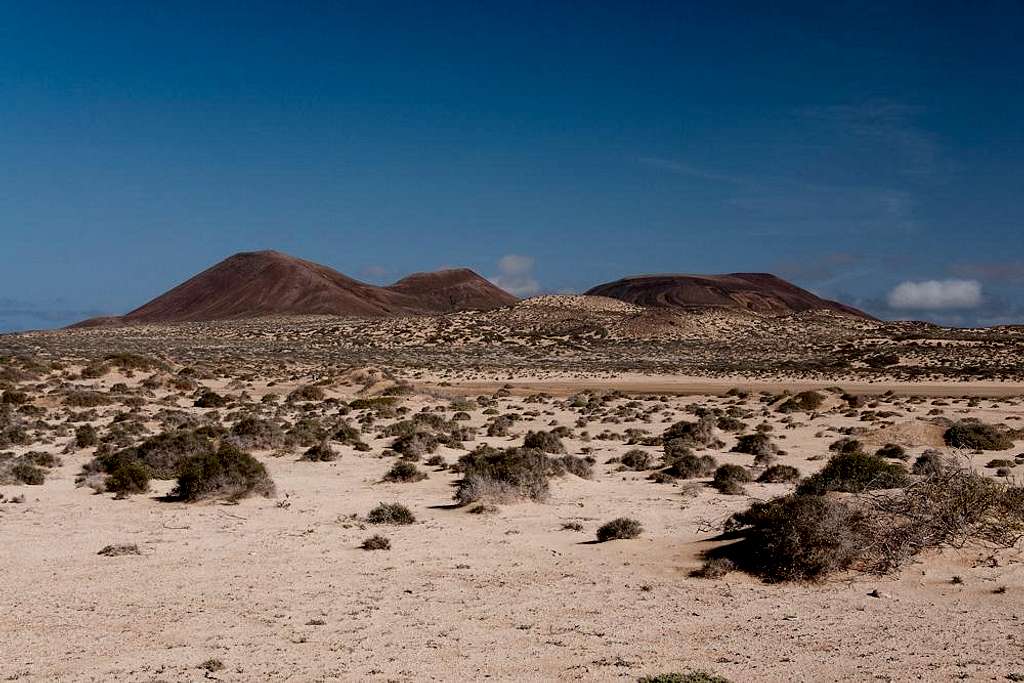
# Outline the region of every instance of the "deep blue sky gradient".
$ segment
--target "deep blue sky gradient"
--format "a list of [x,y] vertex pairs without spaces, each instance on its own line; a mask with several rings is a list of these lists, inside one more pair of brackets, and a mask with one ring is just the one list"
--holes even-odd
[[[273,248],[323,263],[367,281],[388,282],[412,271],[462,264],[524,291],[571,291],[635,273],[769,271],[887,317],[914,317],[971,325],[1024,320],[1024,3],[411,2],[40,2],[3,2],[0,30],[0,329],[55,326],[99,312],[125,312],[235,251]],[[983,298],[967,308],[893,309],[885,297],[901,281],[977,281]],[[534,266],[504,273],[498,261],[511,253]]]

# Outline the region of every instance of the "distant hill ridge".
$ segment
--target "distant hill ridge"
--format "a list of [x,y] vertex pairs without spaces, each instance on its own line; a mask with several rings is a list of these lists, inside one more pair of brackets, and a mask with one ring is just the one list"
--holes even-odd
[[807,311],[826,310],[867,319],[874,319],[862,311],[838,302],[821,298],[772,274],[764,273],[733,273],[718,275],[664,274],[634,276],[599,285],[587,291],[586,295],[603,296],[648,307],[691,310],[713,308],[741,310],[770,315],[787,315]]
[[[123,316],[95,318],[78,323],[72,327],[223,320],[276,315],[327,315],[373,317],[392,317],[440,314],[469,310],[490,310],[513,305],[519,300],[470,269],[461,268],[410,274],[386,288],[358,281],[328,267],[274,250],[237,253]],[[723,275],[662,274],[630,277],[593,287],[585,295],[606,297],[645,307],[684,310],[728,309],[773,315],[785,315],[807,311],[826,310],[870,320],[870,315],[849,306],[824,299],[768,273],[734,273]]]
[[462,310],[488,310],[513,304],[519,300],[469,269],[459,269],[413,274],[386,288],[358,281],[328,267],[275,251],[257,251],[235,254],[123,316],[90,319],[75,326],[220,320],[275,315],[321,314],[351,316],[380,317],[445,313]]

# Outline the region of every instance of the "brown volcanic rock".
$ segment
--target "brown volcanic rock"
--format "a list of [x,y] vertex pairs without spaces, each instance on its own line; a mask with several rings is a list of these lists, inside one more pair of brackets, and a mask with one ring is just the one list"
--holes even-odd
[[513,305],[519,300],[469,269],[449,269],[432,272],[416,273],[408,276],[386,288],[390,291],[414,298],[424,307],[433,312],[444,313],[462,310],[489,310],[499,307]]
[[413,275],[387,288],[357,281],[325,266],[274,251],[241,252],[215,265],[124,316],[82,321],[74,327],[121,324],[220,320],[274,315],[297,315],[316,314],[379,317],[425,314],[467,309],[487,310],[516,302],[515,298],[469,270],[463,269]]
[[804,311],[827,310],[872,320],[868,314],[849,306],[821,298],[776,276],[765,273],[734,273],[722,275],[694,275],[674,274],[635,276],[596,286],[585,294],[609,297],[648,307],[681,309],[700,309],[719,308],[741,310],[770,315],[787,315]]

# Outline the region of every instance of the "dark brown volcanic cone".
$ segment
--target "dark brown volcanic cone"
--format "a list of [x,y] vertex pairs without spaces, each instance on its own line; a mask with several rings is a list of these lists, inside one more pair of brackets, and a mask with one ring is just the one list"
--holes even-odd
[[655,275],[631,277],[593,287],[585,294],[609,297],[644,306],[681,309],[723,308],[775,315],[786,315],[805,311],[828,310],[872,320],[868,314],[849,306],[821,298],[776,276],[765,273],[734,273],[723,275]]
[[386,289],[414,298],[423,306],[434,312],[443,313],[464,310],[489,310],[499,307],[512,305],[518,301],[517,297],[499,288],[470,269],[451,269],[432,272],[416,273],[403,278]]
[[327,267],[274,251],[237,253],[124,316],[89,320],[78,323],[75,327],[124,324],[219,320],[274,315],[295,315],[318,314],[377,317],[425,314],[467,309],[487,310],[515,303],[515,298],[469,270],[463,269],[413,275],[387,288],[360,282]]

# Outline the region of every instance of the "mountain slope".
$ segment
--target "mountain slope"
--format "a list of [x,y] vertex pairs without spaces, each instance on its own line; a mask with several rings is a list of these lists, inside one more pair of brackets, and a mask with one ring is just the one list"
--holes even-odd
[[515,304],[519,300],[469,269],[450,269],[440,271],[412,274],[387,287],[388,290],[417,300],[420,306],[427,308],[433,312],[443,313],[461,310],[489,310],[497,307]]
[[516,299],[472,271],[464,269],[417,274],[404,279],[390,287],[380,287],[355,280],[325,266],[274,251],[260,251],[235,254],[123,316],[84,321],[76,326],[220,320],[275,315],[321,314],[378,317],[425,314],[469,309],[486,310],[515,303]]
[[680,309],[695,309],[718,308],[741,310],[773,315],[784,315],[815,310],[828,310],[863,318],[872,318],[868,314],[838,302],[823,299],[774,275],[763,273],[734,273],[721,275],[697,275],[675,274],[634,276],[596,286],[585,294],[609,297],[644,306]]

